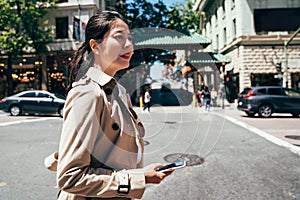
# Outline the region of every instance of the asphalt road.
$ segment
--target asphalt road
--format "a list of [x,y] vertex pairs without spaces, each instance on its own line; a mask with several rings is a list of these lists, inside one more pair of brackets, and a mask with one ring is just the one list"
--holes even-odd
[[[292,199],[300,199],[300,160],[298,154],[283,146],[279,146],[255,133],[255,129],[251,129],[256,124],[247,124],[250,129],[242,126],[236,120],[242,116],[233,110],[228,109],[224,112],[219,110],[208,112],[199,109],[188,107],[152,107],[151,113],[143,112],[138,108],[135,108],[144,123],[146,129],[145,144],[145,165],[155,162],[165,163],[178,160],[186,160],[189,167],[176,171],[159,185],[148,185],[143,200],[172,199],[186,199],[213,200],[236,199],[240,200],[256,199],[260,200],[273,199],[279,200]],[[45,200],[56,199],[57,189],[55,185],[55,173],[45,170],[43,163],[44,158],[58,148],[59,137],[61,129],[62,121],[59,117],[46,117],[26,116],[12,119],[4,114],[0,114],[0,149],[1,153],[0,162],[0,200],[26,199],[30,200],[41,199]]]

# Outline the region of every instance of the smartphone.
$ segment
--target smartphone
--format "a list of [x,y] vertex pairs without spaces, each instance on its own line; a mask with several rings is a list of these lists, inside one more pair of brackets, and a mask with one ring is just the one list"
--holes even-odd
[[186,166],[186,162],[185,161],[182,161],[173,163],[160,167],[157,171],[162,172],[171,171],[182,168]]

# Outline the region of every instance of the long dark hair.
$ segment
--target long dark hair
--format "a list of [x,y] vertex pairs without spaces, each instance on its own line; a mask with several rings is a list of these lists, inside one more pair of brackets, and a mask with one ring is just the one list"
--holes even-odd
[[100,42],[102,41],[105,35],[111,28],[116,19],[118,18],[126,22],[123,18],[118,12],[114,11],[102,11],[98,13],[90,18],[87,24],[85,32],[85,41],[81,45],[74,53],[71,61],[69,67],[69,84],[67,88],[67,94],[72,88],[72,83],[78,80],[85,74],[89,67],[91,67],[94,62],[94,56],[90,47],[89,43],[92,38]]

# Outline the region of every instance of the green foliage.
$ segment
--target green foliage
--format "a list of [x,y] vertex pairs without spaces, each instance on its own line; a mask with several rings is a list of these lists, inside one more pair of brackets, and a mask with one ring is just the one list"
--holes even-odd
[[44,28],[47,26],[47,20],[43,19],[48,9],[54,8],[55,4],[55,0],[9,0],[11,1],[4,0],[0,0],[0,47],[1,53],[9,53],[13,55],[17,55],[22,53],[25,49],[32,48],[38,53],[43,53],[47,51],[46,45],[53,40],[50,28],[49,30]]
[[118,4],[116,8],[128,21],[131,29],[145,27],[149,27],[166,28],[174,30],[185,33],[189,33],[191,31],[198,31],[200,19],[197,13],[193,9],[194,2],[191,0],[184,0],[184,3],[177,3],[169,8],[160,0],[156,3],[151,3],[146,0],[138,0],[134,1],[124,1],[126,3]]
[[130,3],[125,2],[125,3],[117,5],[116,8],[125,18],[129,23],[131,29],[135,28],[150,27],[165,27],[166,20],[165,17],[168,12],[166,5],[160,0],[156,3],[153,4],[147,1],[143,0],[138,0],[134,1],[130,1]]
[[184,3],[178,3],[172,6],[171,7],[167,16],[168,20],[167,25],[166,23],[166,28],[178,31],[187,34],[190,32],[197,31],[195,32],[199,31],[200,15],[199,17],[198,13],[193,10],[193,7],[194,3],[190,0],[185,0]]

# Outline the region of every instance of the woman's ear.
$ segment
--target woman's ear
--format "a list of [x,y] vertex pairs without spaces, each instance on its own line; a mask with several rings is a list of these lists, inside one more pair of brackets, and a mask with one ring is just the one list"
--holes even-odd
[[92,50],[94,54],[99,54],[100,52],[99,45],[98,47],[98,42],[96,40],[92,39],[89,41],[89,44],[91,48],[91,50]]

